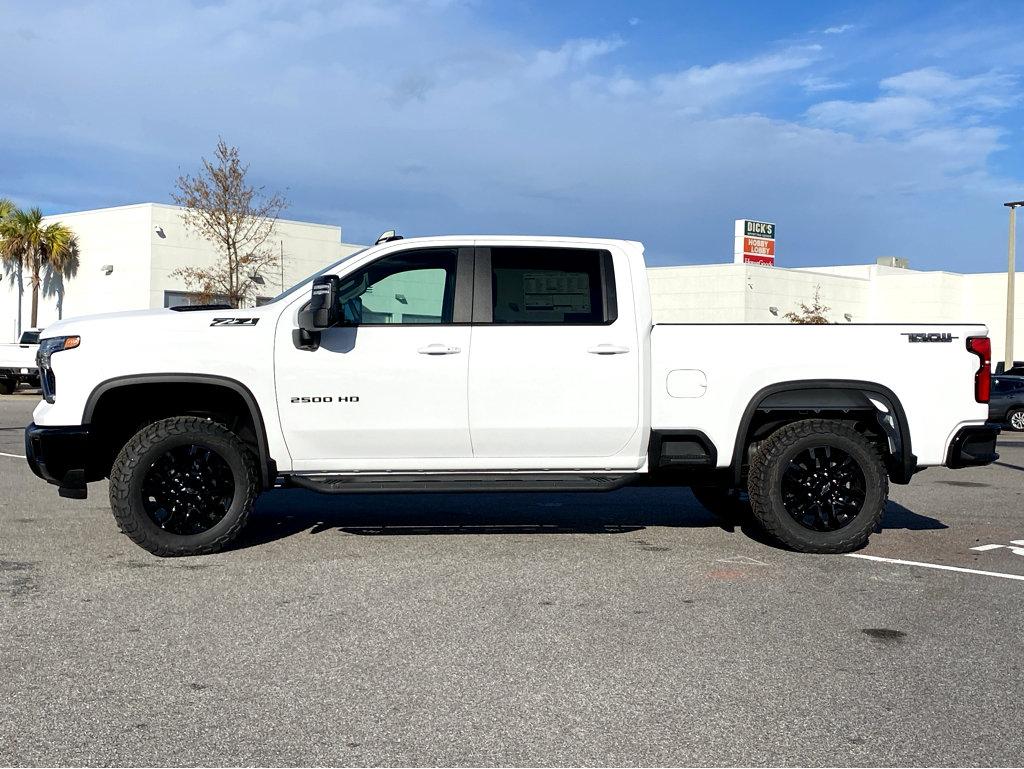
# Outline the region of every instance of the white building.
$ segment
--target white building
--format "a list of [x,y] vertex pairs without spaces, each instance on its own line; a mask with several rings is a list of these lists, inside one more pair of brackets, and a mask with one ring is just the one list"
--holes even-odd
[[[993,360],[1002,360],[1005,335],[1006,277],[1004,273],[967,274],[915,270],[882,265],[788,268],[729,263],[649,268],[656,322],[786,322],[785,313],[798,310],[800,302],[811,304],[817,288],[833,322],[981,322],[988,325],[993,342]],[[40,298],[40,325],[45,326],[58,318],[117,310],[166,307],[190,301],[185,284],[170,274],[180,267],[209,265],[216,255],[213,245],[186,230],[179,207],[148,203],[47,217],[47,222],[62,221],[77,233],[81,251],[79,271],[60,295]],[[282,253],[282,269],[266,278],[264,297],[273,296],[326,265],[360,248],[341,242],[341,227],[281,220],[273,244]],[[6,280],[0,291],[0,342],[14,339],[17,314],[17,294]],[[1024,359],[1024,281],[1018,275],[1015,359]],[[30,299],[27,287],[23,301],[23,327],[28,327]]]
[[[111,311],[167,307],[190,302],[194,298],[181,278],[170,275],[180,267],[209,267],[217,256],[214,245],[185,228],[181,207],[146,203],[45,217],[45,223],[61,221],[78,235],[80,255],[77,273],[61,290],[49,296],[40,295],[39,325],[44,327],[57,319]],[[330,263],[361,247],[342,243],[340,227],[279,219],[271,245],[281,256],[281,267],[265,275],[260,299],[270,298]],[[17,320],[17,291],[6,279],[0,291],[0,342],[15,339]],[[31,296],[28,275],[24,276],[25,291],[22,301],[22,328],[30,326]]]

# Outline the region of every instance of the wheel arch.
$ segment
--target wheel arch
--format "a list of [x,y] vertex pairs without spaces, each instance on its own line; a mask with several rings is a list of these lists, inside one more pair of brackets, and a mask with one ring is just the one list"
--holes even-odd
[[[889,442],[889,477],[895,483],[907,483],[917,469],[917,460],[912,452],[911,435],[905,411],[897,395],[890,389],[878,383],[859,380],[832,380],[808,379],[775,383],[759,390],[750,400],[743,413],[738,427],[732,460],[733,481],[738,485],[742,480],[745,453],[750,442],[752,428],[759,413],[769,412],[792,413],[793,419],[781,417],[783,422],[796,421],[803,412],[827,413],[875,412],[879,427]],[[875,402],[882,404],[886,411],[879,409]]]
[[[199,386],[192,393],[229,393],[243,405],[252,427],[252,443],[257,453],[261,478],[264,488],[269,488],[273,483],[276,473],[276,464],[270,456],[266,427],[260,407],[253,393],[241,381],[218,375],[183,373],[154,373],[115,377],[102,382],[95,387],[88,397],[83,411],[82,424],[91,425],[98,412],[102,413],[108,398],[115,396],[118,391],[136,393],[153,392],[159,388],[174,387],[182,402],[188,402],[189,386]],[[167,409],[153,408],[153,414],[159,414]]]

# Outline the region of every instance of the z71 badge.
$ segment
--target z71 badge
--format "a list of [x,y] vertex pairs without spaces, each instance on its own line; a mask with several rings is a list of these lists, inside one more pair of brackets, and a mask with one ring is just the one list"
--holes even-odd
[[215,318],[210,325],[213,326],[255,326],[258,322],[259,318],[250,318],[237,317],[233,318]]
[[958,338],[949,333],[932,333],[916,332],[914,333],[902,333],[902,335],[907,336],[910,343],[949,343]]

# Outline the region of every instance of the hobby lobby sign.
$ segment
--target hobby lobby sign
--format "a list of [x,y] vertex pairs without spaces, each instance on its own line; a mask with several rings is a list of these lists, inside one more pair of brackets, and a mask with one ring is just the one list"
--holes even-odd
[[771,223],[744,219],[736,219],[734,230],[734,263],[753,263],[774,266],[775,262],[775,224]]

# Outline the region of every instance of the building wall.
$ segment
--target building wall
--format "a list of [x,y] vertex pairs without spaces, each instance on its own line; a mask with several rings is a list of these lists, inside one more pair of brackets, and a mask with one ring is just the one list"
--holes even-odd
[[[170,274],[175,270],[184,267],[208,267],[215,263],[217,252],[213,244],[186,228],[181,209],[177,206],[150,204],[153,219],[147,240],[152,256],[151,282],[148,307],[164,307],[164,292],[170,290],[178,291],[187,290],[183,280]],[[341,227],[279,219],[269,245],[280,255],[282,267],[264,274],[265,284],[259,291],[261,296],[272,297],[345,255],[358,250],[360,246],[341,244]]]
[[[820,289],[821,303],[829,307],[828,317],[834,322],[982,323],[988,326],[993,343],[993,360],[998,361],[1004,358],[1006,298],[1006,275],[1001,273],[969,274],[918,271],[874,265],[790,269],[730,263],[648,269],[656,323],[786,322],[785,313],[799,310],[798,303],[812,304],[816,287]],[[1024,275],[1016,275],[1015,340],[1014,359],[1024,360]]]
[[745,294],[747,282],[747,266],[739,264],[716,264],[679,267],[661,267],[649,268],[648,273],[652,296],[652,308],[657,322],[689,323],[694,322],[734,323],[745,321]]
[[[61,221],[73,229],[79,239],[80,262],[77,274],[65,284],[62,306],[59,295],[40,298],[39,324],[44,327],[59,319],[102,312],[164,307],[164,291],[188,291],[184,281],[171,275],[174,270],[186,266],[206,267],[212,264],[218,254],[213,245],[189,231],[185,226],[180,207],[150,203],[57,215],[45,218],[46,223]],[[265,276],[266,283],[260,290],[261,295],[271,297],[327,265],[362,247],[341,242],[341,228],[334,226],[280,220],[272,244],[283,255],[283,268]],[[14,341],[17,321],[17,291],[6,280],[0,290],[0,341]],[[30,295],[26,276],[22,328],[29,327]],[[102,269],[106,264],[113,268],[109,275]]]
[[[139,205],[68,214],[45,218],[46,224],[61,220],[79,236],[80,260],[76,276],[66,281],[61,294],[47,297],[40,295],[38,325],[45,327],[58,319],[119,309],[144,309],[149,306],[150,262],[146,245],[150,222],[149,206]],[[0,293],[0,324],[3,342],[15,340],[17,317],[17,289],[5,281]],[[22,328],[29,328],[31,300],[29,276],[25,274]],[[109,276],[104,274],[100,267],[109,264],[115,267]]]

